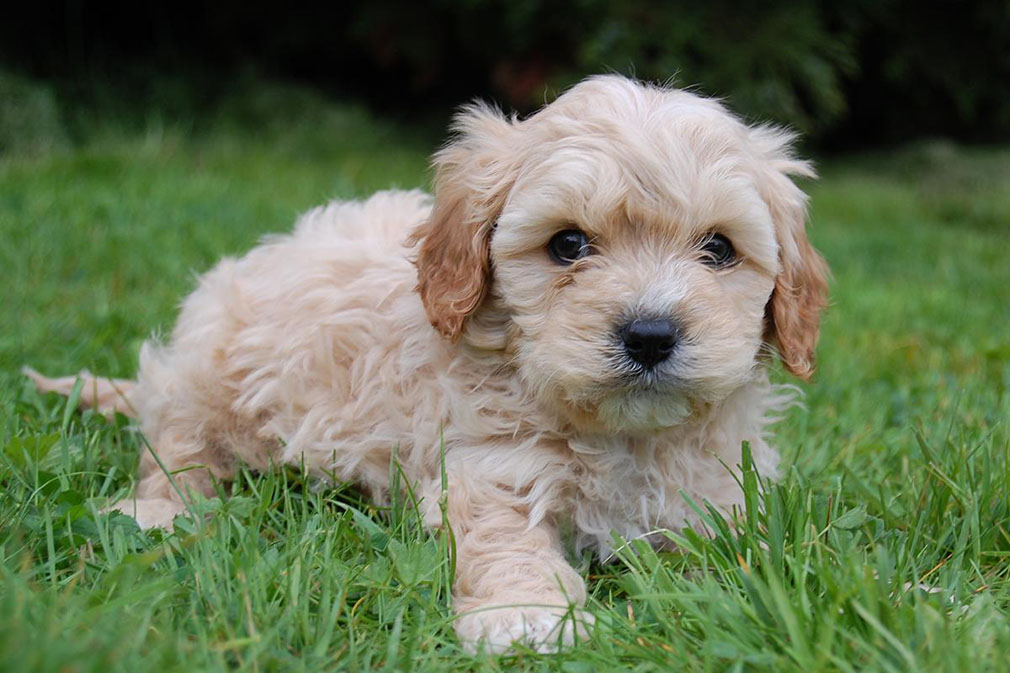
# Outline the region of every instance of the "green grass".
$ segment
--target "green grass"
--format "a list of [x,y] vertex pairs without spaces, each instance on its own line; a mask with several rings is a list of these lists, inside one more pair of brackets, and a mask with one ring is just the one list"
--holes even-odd
[[1010,639],[1010,210],[1010,149],[967,150],[934,142],[895,153],[824,162],[822,180],[812,185],[814,239],[833,267],[832,304],[824,322],[819,374],[807,389],[806,410],[793,410],[776,430],[787,464],[785,479],[747,512],[735,534],[719,519],[714,540],[684,535],[680,552],[659,554],[632,543],[609,565],[583,563],[598,624],[587,643],[558,655],[467,656],[452,634],[449,605],[450,565],[445,542],[422,531],[408,502],[379,512],[348,488],[316,489],[296,468],[241,476],[230,497],[201,504],[215,515],[202,524],[180,520],[174,533],[140,532],[129,518],[97,513],[101,505],[129,490],[140,442],[123,419],[113,423],[33,391],[17,373],[25,362],[52,373],[81,369],[131,376],[140,342],[153,331],[169,329],[180,298],[219,256],[245,251],[265,232],[287,230],[297,212],[335,196],[357,196],[390,186],[423,186],[432,140],[293,89],[257,85],[197,116],[104,121],[57,114],[45,92],[33,94],[47,115],[8,114],[6,119],[33,119],[31,142],[9,144],[0,159],[0,322],[0,671],[194,670],[547,670],[838,671],[1006,670]]

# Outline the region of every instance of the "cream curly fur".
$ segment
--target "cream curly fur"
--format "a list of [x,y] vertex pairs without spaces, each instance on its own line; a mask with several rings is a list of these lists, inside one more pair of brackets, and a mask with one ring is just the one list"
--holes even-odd
[[[435,198],[418,191],[379,193],[364,202],[335,202],[302,215],[292,234],[272,237],[243,257],[221,261],[186,300],[170,341],[143,346],[137,383],[88,378],[83,401],[132,413],[162,462],[186,491],[211,495],[211,478],[227,480],[238,460],[261,470],[276,462],[304,463],[315,473],[358,482],[377,500],[385,499],[393,447],[433,527],[440,526],[441,453],[444,448],[448,480],[448,518],[458,544],[454,599],[457,632],[466,646],[503,650],[519,639],[544,650],[572,641],[589,627],[584,581],[565,559],[558,527],[568,521],[578,546],[607,556],[613,530],[627,539],[700,523],[681,493],[730,511],[743,500],[733,473],[747,440],[761,474],[774,476],[778,459],[764,431],[784,397],[769,383],[763,366],[772,350],[801,378],[811,374],[819,313],[825,302],[825,265],[804,237],[806,198],[787,176],[813,172],[790,154],[791,135],[768,127],[748,128],[714,100],[607,75],[586,80],[528,119],[519,121],[477,104],[459,114],[453,140],[435,156]],[[676,319],[683,333],[671,359],[646,372],[634,368],[615,335],[622,322],[644,315]],[[145,452],[135,498],[116,505],[146,527],[167,526],[184,507],[157,463]],[[594,253],[566,267],[553,261],[545,249],[554,233],[576,227],[591,236]],[[698,243],[714,231],[730,238],[740,259],[721,270],[702,263]],[[34,376],[41,388],[67,391],[74,382]]]

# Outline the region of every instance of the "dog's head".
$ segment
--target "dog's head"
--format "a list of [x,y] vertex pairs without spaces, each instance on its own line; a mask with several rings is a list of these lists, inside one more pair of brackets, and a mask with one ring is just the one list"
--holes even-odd
[[805,236],[806,199],[789,175],[813,176],[810,165],[791,156],[791,134],[768,127],[748,128],[716,102],[687,92],[646,86],[614,75],[588,79],[527,120],[508,119],[489,107],[473,105],[458,116],[453,140],[435,156],[435,203],[431,217],[417,232],[419,293],[432,323],[445,337],[509,351],[527,386],[545,403],[561,410],[578,427],[610,432],[655,430],[684,422],[698,403],[716,402],[752,379],[766,348],[778,353],[788,371],[806,380],[813,373],[819,315],[826,302],[826,266]]

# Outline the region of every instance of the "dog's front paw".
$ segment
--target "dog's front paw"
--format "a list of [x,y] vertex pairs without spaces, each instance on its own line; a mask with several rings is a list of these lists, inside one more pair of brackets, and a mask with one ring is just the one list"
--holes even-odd
[[482,648],[489,653],[503,653],[516,644],[527,646],[541,652],[553,652],[572,645],[578,639],[585,639],[594,620],[591,614],[576,608],[533,606],[511,606],[478,608],[458,616],[455,622],[455,629],[466,650],[474,652]]

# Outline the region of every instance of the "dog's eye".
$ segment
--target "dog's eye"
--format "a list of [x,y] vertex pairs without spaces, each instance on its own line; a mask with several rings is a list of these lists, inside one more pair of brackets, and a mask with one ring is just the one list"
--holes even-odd
[[579,229],[568,229],[557,233],[551,239],[548,245],[548,252],[554,262],[563,265],[569,265],[591,253],[587,235]]
[[737,259],[735,250],[728,238],[721,234],[716,233],[709,236],[704,242],[701,247],[703,254],[702,262],[708,266],[715,268],[723,268],[733,263]]

